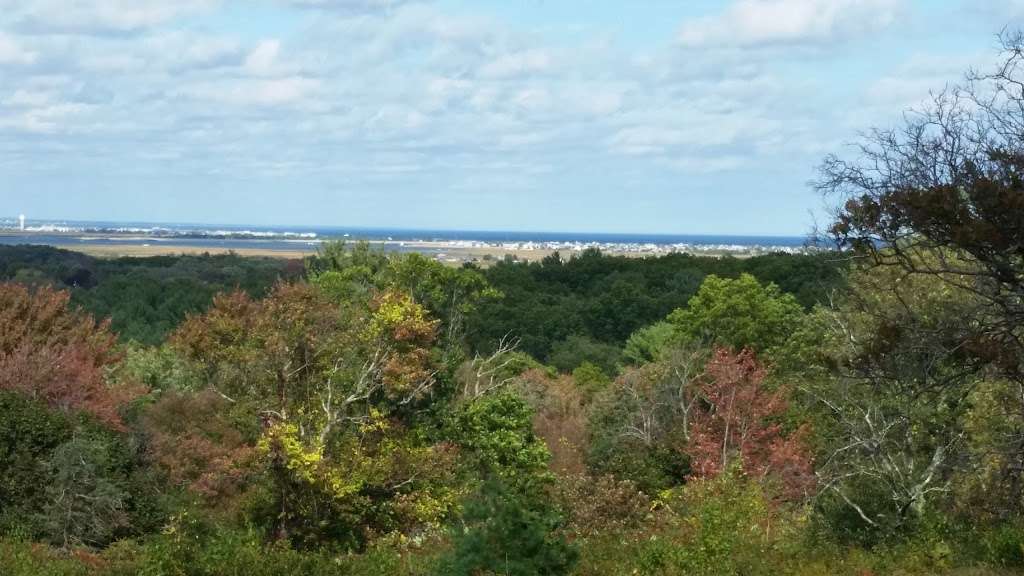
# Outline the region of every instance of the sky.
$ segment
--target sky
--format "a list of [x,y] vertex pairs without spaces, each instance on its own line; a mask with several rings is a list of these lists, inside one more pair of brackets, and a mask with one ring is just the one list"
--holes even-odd
[[0,216],[56,219],[270,225],[707,234],[802,234],[827,220],[825,203],[808,184],[826,153],[846,154],[861,130],[897,124],[902,114],[973,67],[985,69],[997,62],[997,32],[1024,24],[1023,0],[0,0]]

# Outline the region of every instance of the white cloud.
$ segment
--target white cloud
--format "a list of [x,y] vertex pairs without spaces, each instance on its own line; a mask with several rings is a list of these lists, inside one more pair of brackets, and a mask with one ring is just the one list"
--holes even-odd
[[34,90],[18,89],[8,96],[4,98],[0,99],[0,104],[13,108],[33,108],[45,106],[53,102],[55,92],[47,90]]
[[1007,21],[1012,19],[1019,18],[1024,14],[1024,0],[961,0],[961,10],[965,16],[977,16],[979,15],[992,20],[993,25],[997,28],[1006,25]]
[[701,174],[710,174],[740,169],[749,161],[745,157],[734,155],[725,155],[721,156],[683,156],[663,159],[660,163],[665,166],[683,172]]
[[295,7],[336,11],[347,14],[361,14],[391,11],[401,6],[415,2],[418,0],[279,0],[284,3]]
[[182,88],[182,94],[197,99],[234,105],[277,106],[298,105],[307,102],[321,88],[321,82],[316,79],[296,76],[282,78],[264,79],[250,79],[246,78],[207,82],[202,82]]
[[579,100],[583,110],[595,115],[605,115],[614,113],[622,108],[624,101],[623,94],[612,89],[604,91],[598,88],[591,88]]
[[156,26],[186,15],[207,11],[218,5],[221,0],[33,0],[29,1],[7,0],[0,2],[0,9],[5,9],[7,19],[34,30],[89,33],[118,32],[132,32]]
[[552,98],[548,90],[542,87],[531,86],[525,87],[517,91],[512,98],[512,101],[517,108],[527,111],[542,111],[548,109],[552,104]]
[[232,37],[179,31],[169,31],[147,36],[143,42],[150,62],[161,62],[173,69],[200,68],[236,65],[241,62],[244,52],[238,39]]
[[990,54],[965,51],[955,55],[942,57],[925,53],[913,54],[890,70],[869,82],[863,87],[857,107],[848,111],[844,118],[850,126],[888,125],[897,120],[904,111],[926,107],[935,94],[947,87],[963,83],[965,70],[986,70],[991,60]]
[[[67,84],[52,88],[22,84],[23,93],[0,92],[0,114],[9,130],[74,131],[68,150],[98,150],[114,158],[125,155],[149,161],[176,157],[175,169],[184,172],[250,175],[263,162],[277,174],[337,174],[340,158],[368,175],[379,162],[379,174],[423,173],[435,176],[492,166],[495,172],[514,171],[524,174],[538,162],[550,166],[588,156],[630,162],[660,162],[682,171],[688,164],[671,158],[703,158],[688,165],[701,174],[715,163],[702,157],[714,146],[728,147],[744,132],[763,140],[756,113],[722,122],[723,104],[754,101],[765,96],[764,85],[747,86],[750,74],[732,84],[706,79],[734,73],[706,65],[682,78],[634,65],[633,55],[611,44],[586,39],[551,42],[533,32],[511,29],[505,23],[472,13],[452,13],[425,3],[405,3],[394,10],[371,10],[356,17],[320,17],[298,36],[269,30],[262,40],[248,41],[226,29],[210,31],[170,21],[128,34],[46,34],[29,36],[47,70],[67,76]],[[421,154],[392,161],[381,154]],[[90,138],[103,139],[104,146],[89,147]]]
[[66,102],[49,102],[28,107],[13,114],[7,115],[0,115],[0,128],[7,127],[26,132],[42,134],[67,133],[75,131],[73,120],[91,111],[92,107],[85,104]]
[[15,38],[5,34],[0,30],[0,65],[7,64],[24,65],[33,63],[37,59],[37,54],[27,49]]
[[502,134],[499,138],[497,145],[500,148],[508,148],[506,149],[534,147],[552,141],[557,140],[560,134],[554,130],[548,130],[546,131],[514,132],[509,132]]
[[608,142],[611,149],[619,153],[627,155],[640,155],[663,154],[670,148],[689,142],[693,142],[692,138],[684,131],[679,129],[650,125],[642,125],[622,129],[613,135]]
[[547,51],[542,49],[530,49],[523,51],[500,55],[483,66],[480,71],[481,78],[502,79],[525,76],[533,76],[551,71],[553,64],[552,55]]
[[78,55],[78,61],[82,68],[91,72],[124,74],[146,69],[147,60],[139,56],[126,53],[105,52]]
[[[41,5],[55,6],[59,0],[36,0],[32,4],[2,0],[22,15],[10,20],[0,14],[0,57],[30,64],[0,68],[11,86],[0,85],[0,146],[11,133],[73,133],[63,141],[71,158],[75,151],[156,162],[173,158],[174,169],[183,173],[251,176],[261,164],[276,175],[398,178],[407,173],[451,184],[471,174],[510,183],[542,165],[564,175],[575,165],[637,173],[702,174],[730,170],[757,157],[779,158],[828,130],[812,125],[817,116],[802,113],[801,102],[814,101],[814,84],[789,70],[773,70],[771,60],[751,58],[745,50],[711,50],[698,57],[670,42],[649,46],[643,51],[584,35],[553,38],[535,30],[523,30],[474,10],[451,11],[427,2],[335,1],[298,0],[287,5],[324,8],[324,13],[297,13],[280,0],[274,10],[291,10],[300,27],[260,28],[258,40],[240,26],[223,26],[218,16],[211,28],[174,20],[178,3],[166,1],[166,12],[152,0],[111,0],[107,5],[157,6],[158,11],[117,18],[82,14],[82,2],[73,5],[64,20],[130,32],[114,34],[30,34],[21,28],[25,14],[42,15]],[[827,17],[834,24],[814,26],[844,34],[857,27],[840,23],[856,1],[834,0],[846,7]],[[64,78],[62,85],[33,84],[29,80],[43,74]],[[17,144],[30,159],[35,141],[24,137]],[[215,0],[182,0],[197,10]],[[704,35],[703,46],[722,42],[721,38]],[[822,2],[801,2],[820,10]]]
[[273,39],[260,42],[249,54],[245,59],[244,66],[247,72],[259,76],[265,76],[274,75],[280,67],[279,59],[280,47],[280,41]]
[[698,18],[685,22],[679,32],[679,40],[683,45],[693,47],[754,46],[775,44],[824,43],[840,40],[851,36],[873,32],[887,27],[896,20],[902,1],[898,0],[736,0],[720,14]]

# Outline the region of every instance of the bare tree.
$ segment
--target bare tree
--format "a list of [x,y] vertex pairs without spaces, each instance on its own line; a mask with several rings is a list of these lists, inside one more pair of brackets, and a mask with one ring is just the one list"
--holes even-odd
[[463,383],[463,398],[469,400],[476,399],[500,389],[512,382],[517,374],[512,373],[510,367],[516,360],[515,353],[519,344],[519,339],[508,334],[501,338],[495,351],[487,356],[483,356],[478,353],[462,367],[461,379]]
[[865,523],[876,528],[895,528],[920,515],[936,495],[949,491],[955,472],[965,464],[964,419],[979,371],[962,352],[964,318],[975,312],[978,300],[963,290],[948,290],[925,277],[908,276],[898,268],[861,269],[852,276],[849,291],[844,300],[818,310],[815,317],[821,332],[818,345],[832,371],[828,379],[805,384],[800,390],[824,408],[825,449],[816,466],[820,495],[837,498],[856,512]]
[[934,94],[926,106],[906,113],[899,128],[871,130],[854,148],[853,158],[826,157],[815,186],[823,193],[840,201],[830,232],[841,246],[850,248],[872,265],[897,267],[912,275],[923,275],[972,293],[986,303],[976,334],[978,353],[1019,379],[1024,350],[1020,326],[1024,325],[1024,100],[1024,37],[1019,33],[1002,33],[1003,61],[992,73],[969,72],[964,82]]

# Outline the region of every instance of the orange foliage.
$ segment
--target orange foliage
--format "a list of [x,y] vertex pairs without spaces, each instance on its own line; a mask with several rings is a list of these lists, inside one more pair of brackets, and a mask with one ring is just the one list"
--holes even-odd
[[250,473],[250,467],[255,451],[224,415],[227,401],[208,389],[194,396],[175,393],[168,394],[148,409],[143,420],[143,428],[149,439],[147,450],[149,458],[163,470],[171,484],[188,488],[212,501],[223,500],[239,493]]
[[255,328],[255,314],[258,304],[242,291],[216,295],[210,308],[205,315],[190,315],[172,335],[172,342],[190,356],[207,358],[211,361],[239,360],[234,355],[237,350],[237,344],[245,339]]
[[115,350],[116,336],[110,331],[108,322],[97,325],[92,318],[69,307],[69,293],[46,287],[33,290],[18,284],[0,283],[0,390],[8,390],[34,398],[60,410],[87,412],[112,429],[123,430],[124,426],[119,414],[119,408],[143,392],[139,387],[109,386],[105,381],[106,371],[121,359]]

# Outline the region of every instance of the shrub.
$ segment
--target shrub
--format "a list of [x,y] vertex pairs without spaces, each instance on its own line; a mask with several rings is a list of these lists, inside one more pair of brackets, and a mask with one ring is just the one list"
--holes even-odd
[[141,421],[142,429],[147,436],[147,455],[149,462],[155,466],[172,486],[188,488],[202,496],[210,503],[223,504],[241,491],[252,472],[253,449],[243,433],[236,428],[225,414],[228,402],[213,391],[208,390],[197,394],[167,392],[154,404],[148,407]]
[[765,352],[784,343],[798,325],[803,309],[793,296],[783,292],[774,284],[763,285],[751,274],[743,274],[737,279],[728,279],[712,275],[707,277],[698,292],[689,302],[687,307],[676,310],[668,318],[668,322],[674,325],[680,336],[687,339],[702,340],[737,350],[749,347],[760,353]]
[[90,570],[85,563],[51,549],[42,545],[13,540],[0,540],[0,572],[5,576],[89,576]]
[[556,488],[556,495],[561,509],[565,510],[566,518],[565,532],[572,536],[588,538],[606,534],[623,535],[643,529],[646,521],[650,520],[651,512],[651,501],[649,497],[638,490],[633,482],[616,480],[613,476],[592,477],[583,475],[576,475],[560,478]]
[[544,443],[533,432],[533,409],[520,397],[509,390],[467,403],[450,423],[451,435],[472,458],[477,469],[484,476],[494,475],[527,486],[545,482],[550,455]]
[[520,376],[516,383],[534,410],[533,427],[536,435],[544,441],[550,454],[550,470],[562,474],[579,474],[585,470],[585,453],[587,437],[587,422],[584,397],[576,384],[575,379],[565,375],[552,375],[539,370],[530,370]]
[[65,416],[48,410],[42,404],[9,392],[0,392],[0,488],[0,533],[17,533],[27,536],[35,536],[39,529],[34,512],[42,507],[46,500],[47,472],[44,462],[54,450],[69,438],[72,430],[71,424]]
[[564,373],[570,373],[585,363],[589,363],[598,367],[608,376],[614,376],[618,371],[618,366],[622,351],[616,346],[596,341],[588,337],[579,335],[573,335],[555,344],[549,357],[549,363]]
[[40,513],[44,532],[50,541],[63,546],[78,545],[102,546],[111,542],[117,533],[131,525],[127,511],[130,499],[114,448],[102,437],[77,436],[58,447],[46,462],[49,481],[46,488],[46,502]]
[[572,370],[572,378],[580,392],[587,401],[589,401],[609,387],[612,381],[599,367],[589,362],[585,362]]
[[768,371],[756,360],[749,349],[737,354],[719,348],[707,365],[701,390],[704,401],[692,415],[690,439],[683,450],[690,456],[694,478],[713,477],[728,469],[731,462],[736,462],[745,473],[762,480],[773,480],[780,485],[782,497],[792,501],[807,498],[815,483],[811,454],[803,441],[809,429],[804,427],[786,436],[780,424],[774,421],[782,416],[787,408],[787,399],[784,387],[769,392],[763,384]]
[[526,496],[494,479],[486,483],[478,494],[467,504],[462,527],[456,527],[453,535],[454,549],[440,564],[438,573],[447,576],[490,574],[501,574],[507,576],[555,576],[569,573],[577,557],[577,552],[558,532],[561,522],[560,516],[538,498]]
[[992,565],[1002,568],[1024,568],[1024,525],[1019,522],[1005,524],[985,531],[978,540],[985,550],[984,561]]
[[744,575],[772,575],[788,572],[786,543],[799,541],[803,523],[800,516],[774,506],[757,483],[746,478],[735,469],[714,479],[695,481],[685,487],[664,494],[659,500],[660,509],[652,520],[645,524],[646,531],[624,539],[621,534],[608,535],[585,542],[580,574],[628,574],[667,576],[680,574],[717,576]]

